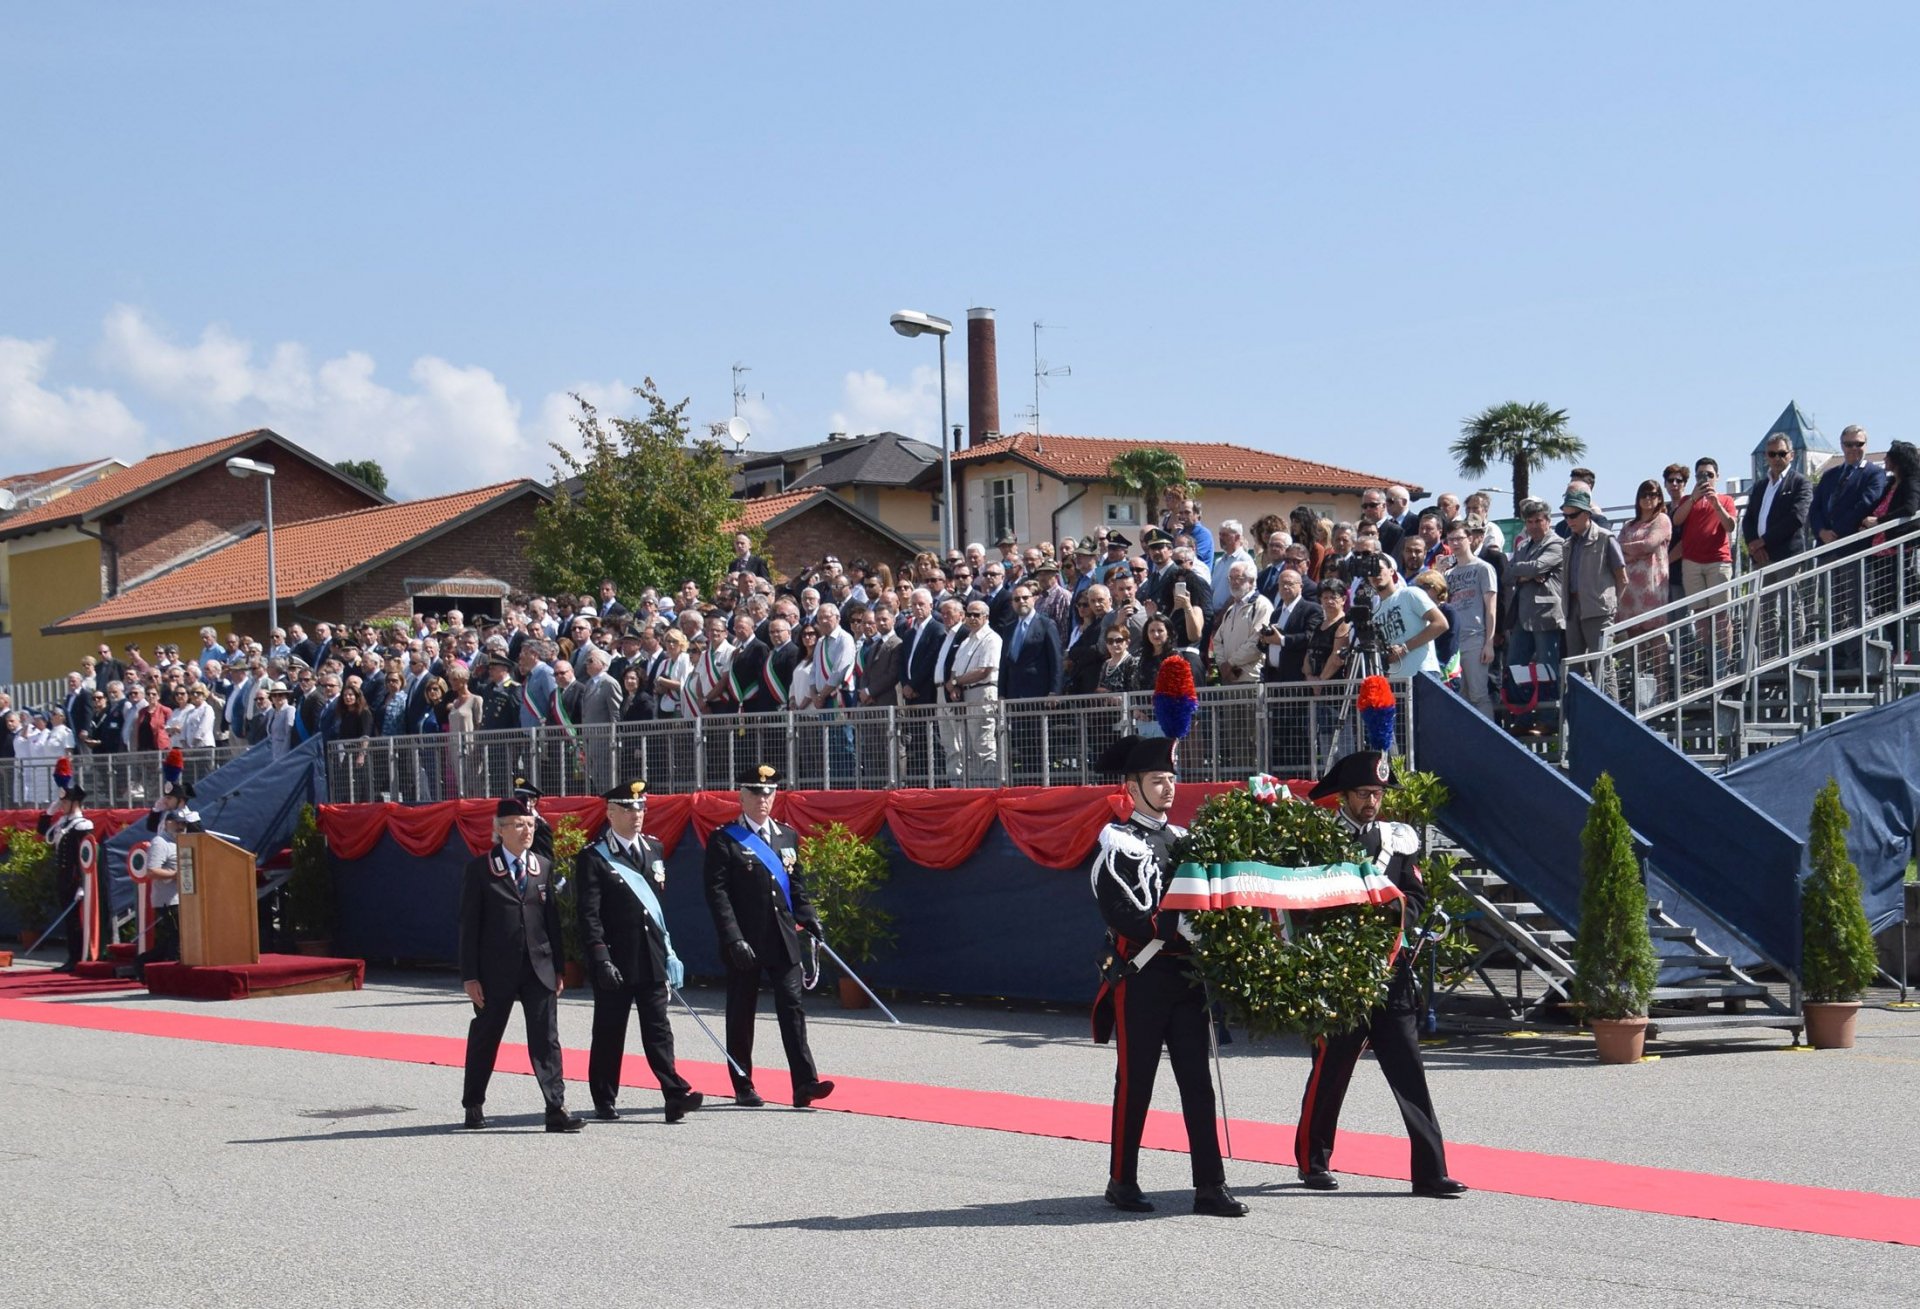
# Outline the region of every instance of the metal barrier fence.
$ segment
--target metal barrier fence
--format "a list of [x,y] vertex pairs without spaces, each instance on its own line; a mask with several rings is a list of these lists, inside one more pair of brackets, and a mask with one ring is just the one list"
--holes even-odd
[[1785,706],[1801,705],[1823,692],[1857,688],[1863,680],[1914,660],[1920,634],[1920,518],[1891,523],[1881,544],[1861,537],[1837,541],[1802,556],[1772,564],[1608,628],[1606,650],[1563,660],[1562,677],[1579,673],[1644,720],[1672,714],[1674,722],[1690,707],[1724,701],[1751,701],[1749,712],[1757,712],[1769,676],[1786,685]]
[[[158,798],[163,774],[164,752],[149,751],[72,755],[73,778],[86,790],[88,808],[136,808],[150,805]],[[60,791],[54,777],[59,758],[0,759],[0,802],[15,808],[45,807]],[[183,777],[192,784],[247,751],[247,745],[182,749]]]
[[[327,759],[332,803],[420,802],[505,795],[516,778],[526,778],[549,796],[594,795],[629,777],[645,777],[654,791],[732,790],[742,769],[766,761],[781,767],[793,789],[877,789],[1077,785],[1101,782],[1094,761],[1115,738],[1148,727],[1152,719],[1150,693],[927,706],[895,706],[648,722],[445,735],[381,737],[331,743]],[[1362,747],[1362,730],[1347,689],[1286,685],[1201,689],[1198,710],[1178,761],[1184,781],[1237,781],[1260,771],[1290,777],[1317,776],[1331,758]],[[1411,760],[1412,704],[1408,682],[1394,684],[1400,704],[1396,750]]]
[[18,710],[63,706],[67,696],[67,686],[65,677],[12,683],[0,688],[9,694],[12,707]]

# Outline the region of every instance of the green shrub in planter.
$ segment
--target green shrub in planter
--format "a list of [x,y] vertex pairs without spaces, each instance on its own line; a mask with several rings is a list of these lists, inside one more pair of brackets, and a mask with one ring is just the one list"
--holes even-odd
[[1582,835],[1582,877],[1581,913],[1575,945],[1575,994],[1589,1020],[1645,1017],[1659,970],[1649,930],[1647,896],[1628,827],[1610,775],[1603,772],[1595,783],[1589,816]]
[[1858,871],[1847,852],[1846,836],[1851,820],[1841,804],[1837,782],[1831,778],[1816,797],[1811,818],[1810,843],[1811,872],[1801,887],[1802,935],[1801,979],[1805,1001],[1818,1004],[1860,1000],[1876,976],[1876,955],[1872,934],[1862,901],[1862,886]]
[[14,908],[23,929],[37,933],[44,929],[60,908],[53,854],[50,846],[33,832],[14,829],[8,842],[4,861],[0,861],[0,891]]
[[799,862],[826,940],[850,965],[866,962],[895,940],[892,915],[870,903],[872,895],[889,877],[888,861],[880,839],[864,840],[843,824],[832,823],[816,835],[801,839]]
[[332,869],[325,839],[318,829],[316,811],[312,805],[304,805],[297,818],[291,845],[292,872],[287,886],[284,912],[286,924],[295,941],[326,941],[332,939],[335,905]]
[[578,854],[589,844],[587,828],[578,818],[570,815],[562,818],[553,833],[554,870],[557,876],[565,879],[565,887],[556,898],[561,921],[565,958],[584,967],[586,962],[583,951],[577,907],[578,885],[574,864]]

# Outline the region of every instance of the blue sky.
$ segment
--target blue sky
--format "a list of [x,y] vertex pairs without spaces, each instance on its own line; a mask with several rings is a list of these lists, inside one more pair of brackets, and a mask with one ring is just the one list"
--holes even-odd
[[[1444,452],[1464,414],[1509,398],[1566,406],[1612,503],[1673,457],[1743,457],[1791,397],[1828,431],[1863,421],[1877,444],[1913,433],[1919,108],[1910,69],[1920,18],[1914,6],[1660,5],[546,5],[332,4],[320,6],[10,5],[0,19],[0,444],[8,470],[199,440],[264,422],[332,457],[379,457],[414,495],[544,469],[572,389],[611,404],[646,374],[704,421],[731,413],[729,365],[744,361],[756,447],[808,443],[835,427],[932,435],[938,418],[933,346],[887,330],[891,310],[999,310],[1003,428],[1032,403],[1030,322],[1058,323],[1042,353],[1073,370],[1042,394],[1044,430],[1128,437],[1234,440],[1443,486],[1464,486]],[[964,350],[950,350],[954,414],[964,416]]]

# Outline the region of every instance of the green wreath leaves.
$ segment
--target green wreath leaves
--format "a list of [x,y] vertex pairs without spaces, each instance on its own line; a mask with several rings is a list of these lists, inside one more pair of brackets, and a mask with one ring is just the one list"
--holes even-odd
[[[1251,907],[1190,913],[1199,940],[1195,948],[1196,964],[1212,993],[1234,1019],[1256,1034],[1299,1032],[1311,1040],[1353,1028],[1383,999],[1389,976],[1389,958],[1401,927],[1398,905],[1348,907],[1291,915],[1292,941],[1285,940],[1268,913]],[[1287,868],[1363,861],[1364,855],[1353,835],[1332,811],[1311,804],[1259,801],[1245,790],[1218,794],[1203,805],[1189,833],[1176,845],[1175,860],[1207,864],[1257,860]]]

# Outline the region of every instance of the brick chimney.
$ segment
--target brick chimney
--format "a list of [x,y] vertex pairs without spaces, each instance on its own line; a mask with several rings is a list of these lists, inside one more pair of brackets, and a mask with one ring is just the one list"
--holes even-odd
[[970,448],[1000,435],[995,317],[993,308],[977,307],[967,310],[968,392],[968,444]]

